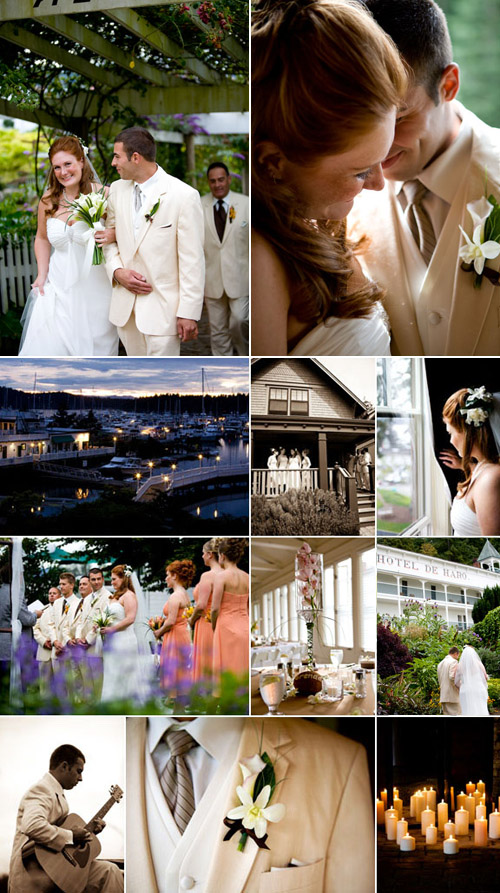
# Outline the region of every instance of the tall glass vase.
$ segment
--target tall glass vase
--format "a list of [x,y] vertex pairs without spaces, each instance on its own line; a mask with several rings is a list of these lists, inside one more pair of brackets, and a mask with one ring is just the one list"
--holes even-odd
[[306,542],[296,554],[295,563],[296,598],[296,610],[298,615],[305,620],[307,632],[307,664],[310,669],[315,666],[314,651],[314,629],[323,606],[322,602],[323,594],[323,555],[312,551],[309,545]]

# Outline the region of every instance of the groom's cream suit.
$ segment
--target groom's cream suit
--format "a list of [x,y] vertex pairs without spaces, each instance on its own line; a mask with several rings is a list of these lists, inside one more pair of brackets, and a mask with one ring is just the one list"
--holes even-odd
[[[374,885],[373,811],[370,802],[370,787],[365,751],[359,744],[303,720],[291,719],[252,720],[200,717],[193,722],[199,724],[201,735],[211,733],[222,737],[221,753],[217,755],[210,780],[183,835],[177,829],[162,793],[148,747],[148,722],[157,721],[140,718],[127,719],[127,893],[178,893],[190,889],[204,893],[328,893],[372,893]],[[260,848],[249,838],[242,853],[237,848],[239,834],[223,842],[226,831],[223,820],[229,810],[239,804],[235,788],[242,782],[238,761],[258,753],[262,733],[262,752],[266,751],[274,763],[278,783],[272,800],[286,805],[286,816],[277,824],[268,824],[268,850]],[[289,868],[292,859],[305,864]]]
[[[110,321],[120,329],[125,327],[132,318],[137,330],[145,336],[161,336],[162,341],[157,354],[174,356],[180,353],[180,340],[177,334],[177,317],[198,320],[202,313],[204,280],[204,259],[203,248],[204,232],[203,215],[199,193],[188,185],[158,168],[158,183],[141,212],[142,221],[135,235],[133,222],[134,180],[119,180],[111,184],[108,200],[107,226],[116,228],[116,241],[105,247],[106,269],[113,283],[113,290],[110,308]],[[136,295],[121,285],[112,277],[118,268],[131,269],[144,276],[153,289],[149,294]],[[146,215],[153,211],[158,200],[160,205],[149,220]]]
[[458,666],[458,662],[455,658],[448,654],[439,664],[437,668],[438,678],[440,686],[440,701],[444,715],[461,715],[461,710],[459,696],[459,691],[454,682],[456,671]]
[[[418,355],[498,355],[500,351],[500,288],[484,278],[479,289],[473,287],[473,275],[460,269],[459,249],[464,243],[459,224],[472,240],[473,224],[466,205],[484,196],[486,177],[488,193],[500,200],[500,130],[488,126],[460,104],[455,103],[457,113],[462,120],[458,138],[420,174],[419,178],[432,192],[450,206],[428,267],[427,268],[404,217],[398,194],[401,184],[387,182],[383,192],[364,190],[357,198],[348,220],[350,234],[354,237],[368,235],[369,245],[360,258],[367,274],[388,291],[384,303],[389,316],[392,332],[392,353],[411,356]],[[494,271],[500,268],[500,257],[487,263]]]

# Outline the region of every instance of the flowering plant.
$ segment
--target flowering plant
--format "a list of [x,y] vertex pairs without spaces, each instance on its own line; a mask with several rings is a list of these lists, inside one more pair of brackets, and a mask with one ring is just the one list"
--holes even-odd
[[268,754],[264,752],[242,760],[239,764],[244,782],[235,789],[241,805],[230,810],[223,822],[229,829],[223,840],[228,840],[240,830],[241,834],[238,845],[238,851],[243,852],[248,837],[252,838],[260,848],[270,849],[266,844],[267,836],[267,822],[277,823],[285,816],[286,808],[284,804],[278,803],[268,806],[272,797],[277,783],[273,764]]
[[[105,228],[101,222],[101,219],[105,214],[107,206],[107,199],[105,195],[103,186],[99,191],[91,193],[87,195],[81,194],[76,200],[67,203],[74,210],[70,217],[76,220],[83,221],[92,231],[101,230]],[[102,263],[104,257],[102,247],[94,242],[92,265],[98,265]]]
[[472,241],[460,225],[459,228],[467,243],[459,249],[459,255],[463,262],[461,267],[467,272],[474,272],[474,288],[479,288],[482,283],[482,278],[484,274],[495,284],[500,284],[500,277],[498,273],[485,266],[486,260],[496,258],[500,253],[500,205],[492,194],[487,199],[485,195],[478,200],[468,203],[466,207],[473,221],[473,233]]
[[460,410],[460,414],[464,416],[466,424],[480,427],[488,420],[490,413],[490,405],[493,401],[493,395],[485,390],[485,386],[475,389],[468,389],[468,396],[466,397],[464,407]]

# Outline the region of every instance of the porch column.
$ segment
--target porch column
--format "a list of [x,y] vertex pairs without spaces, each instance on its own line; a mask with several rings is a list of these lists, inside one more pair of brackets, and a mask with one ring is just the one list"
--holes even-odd
[[328,490],[328,470],[327,447],[327,437],[325,432],[318,432],[318,453],[319,475],[319,489]]

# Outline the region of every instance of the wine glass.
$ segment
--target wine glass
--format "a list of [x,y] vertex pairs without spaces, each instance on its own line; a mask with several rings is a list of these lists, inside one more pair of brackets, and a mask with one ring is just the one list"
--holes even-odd
[[342,662],[343,656],[343,649],[337,648],[330,648],[330,659],[334,670],[338,670]]
[[284,698],[286,690],[286,671],[280,667],[280,669],[262,672],[259,680],[260,694],[269,711],[265,716],[278,716],[283,714],[276,709]]

